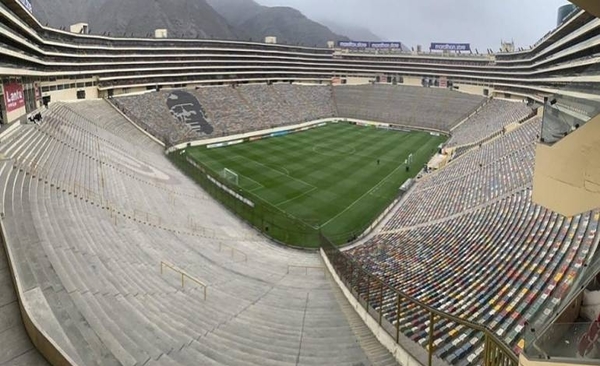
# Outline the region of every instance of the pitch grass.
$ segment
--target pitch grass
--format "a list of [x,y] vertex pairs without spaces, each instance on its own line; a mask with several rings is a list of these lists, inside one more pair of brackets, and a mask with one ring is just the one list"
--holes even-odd
[[[208,149],[201,147],[187,149],[187,153],[220,175],[225,167],[239,174],[238,184],[250,199],[253,195],[282,211],[321,231],[338,244],[346,242],[366,229],[377,217],[398,195],[399,187],[408,179],[414,177],[428,160],[435,154],[438,145],[447,139],[443,136],[434,136],[425,132],[405,132],[384,130],[338,123],[299,133],[222,148]],[[414,158],[410,172],[406,172],[404,162],[411,153]],[[306,246],[315,246],[315,243],[306,243]]]

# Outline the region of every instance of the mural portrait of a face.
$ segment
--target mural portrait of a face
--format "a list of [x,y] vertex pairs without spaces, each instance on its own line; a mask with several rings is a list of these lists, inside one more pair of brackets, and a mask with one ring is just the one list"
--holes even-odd
[[185,91],[179,90],[172,92],[167,99],[167,105],[173,117],[179,121],[187,124],[191,126],[193,130],[209,135],[213,133],[214,129],[212,125],[206,119],[202,106],[195,96]]

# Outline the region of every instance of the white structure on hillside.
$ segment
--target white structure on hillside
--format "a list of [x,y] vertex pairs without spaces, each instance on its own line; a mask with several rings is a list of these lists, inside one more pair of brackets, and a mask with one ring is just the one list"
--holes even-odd
[[166,29],[156,29],[155,32],[155,38],[167,38],[168,36],[168,30]]
[[77,23],[70,26],[70,31],[71,33],[82,34],[88,34],[89,32],[89,27],[88,23]]

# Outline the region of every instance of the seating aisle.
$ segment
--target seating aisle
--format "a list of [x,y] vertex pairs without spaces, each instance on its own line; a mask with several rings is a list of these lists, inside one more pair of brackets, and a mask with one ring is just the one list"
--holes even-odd
[[49,365],[46,361],[39,353],[30,340],[21,321],[18,300],[14,289],[9,267],[3,246],[4,245],[0,245],[0,346],[0,366],[18,365],[39,366]]

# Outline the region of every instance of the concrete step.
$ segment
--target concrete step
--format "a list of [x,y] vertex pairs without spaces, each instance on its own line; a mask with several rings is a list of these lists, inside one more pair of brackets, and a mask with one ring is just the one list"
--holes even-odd
[[3,247],[4,243],[0,243],[0,346],[0,366],[17,365],[45,366],[49,363],[40,355],[31,342],[22,323],[19,305],[12,281],[5,252]]

